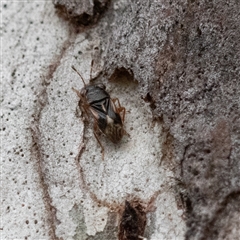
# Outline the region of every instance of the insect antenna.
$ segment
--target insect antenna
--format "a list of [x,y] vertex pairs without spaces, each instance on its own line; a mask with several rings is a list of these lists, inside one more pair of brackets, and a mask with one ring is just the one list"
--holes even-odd
[[85,87],[86,85],[86,84],[83,78],[79,72],[78,72],[74,66],[72,66],[72,69],[79,75],[82,80],[84,84]]
[[72,89],[75,93],[76,91],[76,93],[81,100],[81,96],[82,97],[80,92],[74,88],[72,86]]

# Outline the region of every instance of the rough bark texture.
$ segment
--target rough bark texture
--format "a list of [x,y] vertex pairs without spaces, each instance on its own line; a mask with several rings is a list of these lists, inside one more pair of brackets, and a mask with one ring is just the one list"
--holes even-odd
[[[7,57],[3,62],[3,77],[8,84],[3,83],[2,112],[3,126],[1,130],[3,141],[3,195],[2,201],[4,221],[0,227],[3,238],[48,239],[116,239],[118,234],[119,239],[210,239],[240,239],[240,233],[240,86],[239,81],[240,63],[240,5],[239,1],[182,0],[178,1],[113,1],[108,6],[108,1],[75,1],[53,0],[54,6],[75,25],[58,17],[51,2],[11,2],[3,4],[3,55]],[[106,148],[105,161],[101,160],[100,151],[90,129],[84,127],[80,114],[76,109],[79,100],[70,88],[74,87],[81,89],[82,83],[70,67],[74,64],[86,79],[89,75],[92,57],[95,62],[93,72],[96,81],[106,84],[110,95],[118,97],[127,110],[126,117],[126,129],[131,134],[118,145],[114,145],[103,139],[103,144]],[[152,117],[148,107],[141,101],[141,97],[149,103],[154,117],[158,122],[154,127],[150,128]],[[133,78],[139,83],[134,83]]]
[[120,24],[113,30],[112,37],[106,58],[106,71],[110,76],[116,69],[123,68],[132,71],[135,77],[141,84],[143,97],[151,103],[155,117],[162,121],[166,130],[172,137],[173,153],[172,157],[177,163],[176,173],[180,173],[182,183],[185,189],[184,199],[187,210],[187,230],[186,239],[231,239],[240,237],[239,227],[240,191],[240,150],[240,119],[240,86],[239,81],[240,67],[239,63],[240,55],[240,30],[239,26],[240,16],[240,5],[238,1],[179,1],[175,3],[171,1],[160,1],[156,3],[147,2],[141,3],[134,1],[126,8],[118,21]]
[[[172,136],[173,153],[172,157],[177,163],[176,174],[180,174],[181,180],[185,190],[183,200],[187,209],[187,229],[186,238],[211,239],[231,237],[239,224],[240,171],[239,153],[240,136],[239,129],[240,123],[239,100],[240,92],[239,79],[240,69],[239,65],[240,53],[240,30],[238,26],[240,19],[240,5],[238,1],[200,1],[179,1],[175,3],[171,1],[145,2],[131,1],[114,20],[115,24],[109,34],[109,43],[105,60],[105,73],[110,77],[122,70],[132,73],[141,86],[143,98],[150,102],[155,117],[163,122],[166,132]],[[172,151],[168,144],[164,147]]]

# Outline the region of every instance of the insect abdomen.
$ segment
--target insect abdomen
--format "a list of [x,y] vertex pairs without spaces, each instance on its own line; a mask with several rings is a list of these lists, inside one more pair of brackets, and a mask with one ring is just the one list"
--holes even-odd
[[123,128],[122,124],[117,123],[117,124],[113,122],[115,121],[108,116],[107,117],[107,123],[106,127],[104,131],[104,134],[114,143],[118,143],[121,139],[123,135]]

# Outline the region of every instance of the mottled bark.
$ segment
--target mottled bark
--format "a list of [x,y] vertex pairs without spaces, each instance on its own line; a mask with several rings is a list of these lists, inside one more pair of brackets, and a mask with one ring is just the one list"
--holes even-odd
[[[2,238],[61,239],[158,239],[240,239],[240,233],[240,89],[239,79],[240,71],[240,13],[240,1],[181,0],[177,1],[109,1],[105,0],[91,1],[73,1],[55,0],[52,2],[11,2],[3,4],[3,73],[2,114],[3,124],[1,131],[3,142],[2,196],[3,222],[0,228]],[[73,64],[88,82],[92,58],[94,60],[93,73],[94,83],[103,83],[111,96],[117,97],[126,109],[125,126],[130,135],[115,145],[101,135],[101,140],[105,150],[105,160],[101,160],[101,151],[94,137],[91,126],[85,123],[78,106],[78,99],[71,87],[79,90],[83,87],[82,80],[70,69]]]
[[240,96],[239,73],[240,45],[239,41],[240,35],[239,20],[240,5],[238,1],[200,1],[179,1],[175,3],[171,1],[146,2],[132,1],[127,4],[113,20],[113,27],[105,33],[108,37],[107,53],[105,57],[105,73],[111,78],[125,71],[133,75],[140,85],[142,97],[151,104],[155,118],[162,122],[166,133],[171,136],[171,142],[164,145],[166,156],[170,156],[177,164],[175,171],[176,178],[180,178],[181,186],[178,190],[186,208],[188,229],[186,235],[186,239],[221,239],[239,237],[240,233],[233,230],[239,225],[240,171],[239,152],[240,136]]
[[176,178],[180,173],[181,183],[184,189],[183,200],[187,209],[187,228],[186,239],[235,239],[240,237],[239,227],[240,191],[240,153],[239,149],[240,139],[240,96],[240,86],[239,82],[240,66],[240,30],[239,26],[240,16],[240,5],[238,1],[179,1],[175,3],[171,1],[160,1],[156,3],[141,3],[133,1],[117,21],[119,23],[113,31],[106,59],[106,70],[110,76],[116,69],[123,68],[131,70],[142,87],[142,96],[151,103],[154,116],[164,124],[166,132],[172,136],[172,144],[164,146],[173,152],[172,159],[177,163],[176,172]]

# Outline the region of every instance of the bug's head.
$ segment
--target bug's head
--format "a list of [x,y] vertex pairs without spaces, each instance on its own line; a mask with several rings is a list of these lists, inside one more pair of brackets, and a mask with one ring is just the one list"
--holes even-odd
[[82,97],[85,97],[87,93],[87,91],[86,87],[85,87],[81,89],[80,93]]
[[98,87],[104,90],[106,90],[106,86],[104,84],[100,83],[96,85]]
[[82,90],[81,88],[81,91],[79,91],[74,88],[71,89],[75,92],[76,92],[76,93],[81,100],[83,96],[84,97],[86,95],[86,91],[85,86]]

